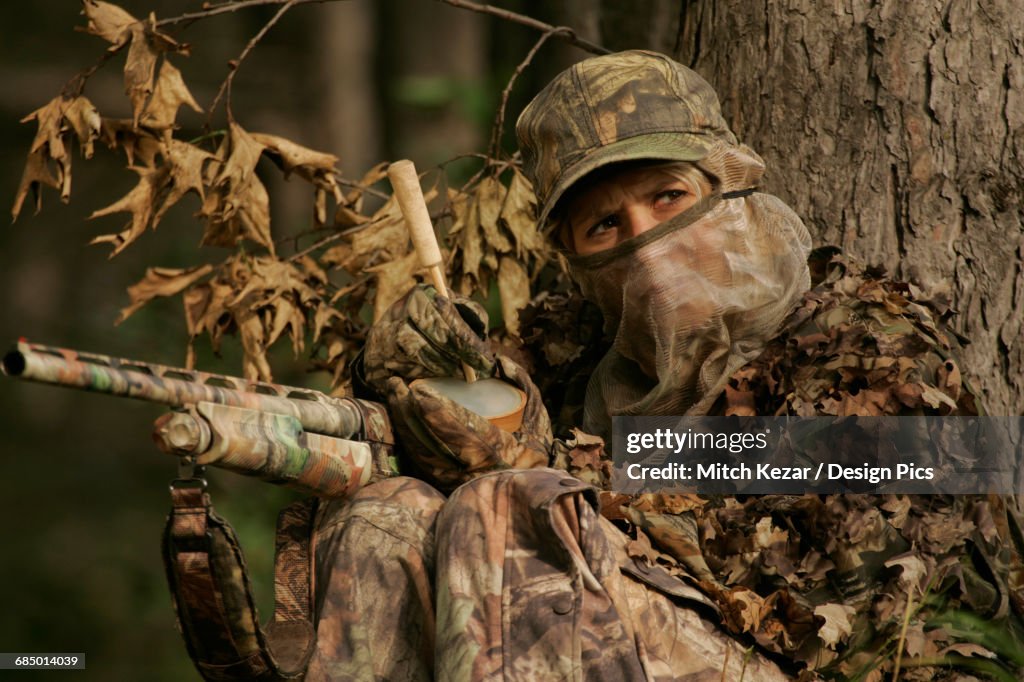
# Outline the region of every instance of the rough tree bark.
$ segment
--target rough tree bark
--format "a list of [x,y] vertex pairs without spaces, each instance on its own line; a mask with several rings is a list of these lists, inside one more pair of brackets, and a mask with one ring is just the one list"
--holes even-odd
[[931,0],[915,2],[859,0],[768,2],[748,0],[692,0],[684,4],[677,57],[709,79],[719,92],[727,119],[740,138],[759,151],[770,165],[766,188],[784,199],[804,218],[819,243],[834,243],[870,262],[882,264],[930,292],[951,294],[959,314],[955,326],[973,341],[965,353],[966,372],[973,378],[992,414],[1024,414],[1024,346],[1020,342],[1024,304],[1024,213],[1020,204],[1024,186],[1024,15],[1018,0]]

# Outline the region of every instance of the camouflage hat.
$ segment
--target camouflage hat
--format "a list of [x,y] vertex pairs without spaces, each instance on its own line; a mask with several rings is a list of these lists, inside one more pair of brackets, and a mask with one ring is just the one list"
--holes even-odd
[[687,161],[700,160],[715,141],[737,142],[721,114],[717,95],[708,83],[695,72],[661,54],[636,50],[583,60],[560,74],[535,97],[518,118],[516,130],[526,172],[533,182],[540,206],[539,225],[544,225],[553,207],[569,187],[592,171],[608,164],[639,159]]

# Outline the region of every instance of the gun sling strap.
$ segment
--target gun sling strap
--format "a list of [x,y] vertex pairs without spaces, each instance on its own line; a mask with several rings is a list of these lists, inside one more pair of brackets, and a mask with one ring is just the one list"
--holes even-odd
[[283,510],[278,517],[275,559],[275,609],[273,619],[265,629],[260,626],[240,543],[229,523],[214,513],[202,479],[177,480],[171,485],[172,507],[163,536],[163,556],[178,625],[190,656],[204,679],[211,681],[253,680],[268,681],[299,679],[304,673],[316,642],[312,621],[311,540],[316,498],[296,502]]

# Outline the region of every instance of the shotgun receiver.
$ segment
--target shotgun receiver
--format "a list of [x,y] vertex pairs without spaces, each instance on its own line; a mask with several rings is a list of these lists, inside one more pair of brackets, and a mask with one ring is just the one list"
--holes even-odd
[[316,391],[110,357],[22,341],[2,359],[3,374],[33,381],[161,403],[176,409],[155,420],[153,437],[159,449],[179,457],[184,470],[208,464],[323,497],[344,497],[370,482],[399,474],[393,453],[394,440],[384,406],[369,401],[333,397]]

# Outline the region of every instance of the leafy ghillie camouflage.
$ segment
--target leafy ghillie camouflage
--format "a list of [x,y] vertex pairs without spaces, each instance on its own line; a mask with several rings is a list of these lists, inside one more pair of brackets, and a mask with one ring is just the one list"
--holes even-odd
[[757,359],[735,375],[716,409],[722,414],[859,415],[982,415],[976,395],[958,367],[959,348],[968,340],[959,337],[946,323],[954,313],[945,300],[927,300],[914,285],[889,279],[882,270],[865,268],[842,257],[837,249],[825,247],[814,252],[810,265],[822,281],[808,293],[786,321],[783,328]]
[[[723,497],[706,499],[695,495],[648,494],[632,497],[603,491],[601,512],[633,536],[628,553],[694,581],[721,608],[723,625],[732,632],[752,634],[761,647],[807,665],[806,678],[883,679],[891,675],[897,659],[902,661],[901,679],[968,679],[966,672],[1010,681],[1024,662],[1024,513],[1018,499],[993,496],[864,495]],[[952,312],[943,301],[926,300],[912,285],[886,277],[882,271],[857,265],[831,248],[816,249],[810,263],[816,282],[757,359],[735,372],[713,410],[717,414],[979,415],[980,403],[958,368],[957,350],[962,342],[945,323]],[[578,433],[556,451],[555,465],[594,485],[607,487],[611,467],[600,440]],[[526,334],[542,378],[557,366],[549,358],[569,358],[560,365],[580,377],[590,375],[582,357],[592,356],[591,340]],[[571,392],[549,392],[551,414],[578,414]],[[545,325],[555,320],[548,298],[530,312]],[[560,309],[578,315],[582,307],[568,297],[559,300]]]

